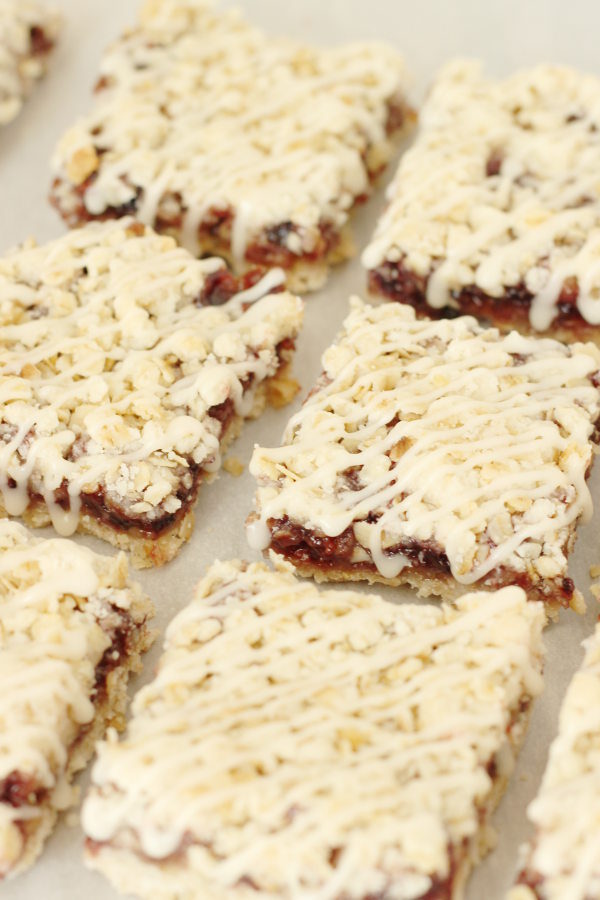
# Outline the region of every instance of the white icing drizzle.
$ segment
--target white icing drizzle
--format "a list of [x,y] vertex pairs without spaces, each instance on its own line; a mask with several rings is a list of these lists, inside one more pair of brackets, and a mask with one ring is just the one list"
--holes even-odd
[[[133,515],[150,516],[176,511],[182,504],[176,495],[189,469],[188,459],[212,471],[219,468],[219,422],[207,412],[230,398],[238,415],[250,413],[256,387],[279,367],[276,348],[282,340],[296,336],[301,320],[301,301],[287,293],[268,294],[281,282],[281,273],[273,272],[220,307],[196,307],[207,276],[224,266],[218,259],[198,261],[169,238],[160,237],[127,219],[115,223],[93,224],[41,247],[31,246],[12,251],[0,263],[0,489],[7,513],[20,516],[28,506],[30,490],[46,500],[55,529],[65,536],[77,529],[82,495],[99,489]],[[65,512],[53,493],[65,482],[71,507]],[[252,386],[244,392],[243,380],[252,377]]]
[[[491,297],[502,297],[508,287],[523,284],[534,297],[530,310],[531,326],[540,331],[550,327],[558,311],[557,304],[565,282],[578,285],[577,309],[588,323],[600,325],[600,189],[597,175],[600,168],[600,80],[563,67],[545,65],[517,73],[503,81],[486,81],[477,62],[460,60],[447,65],[436,80],[422,113],[420,135],[411,150],[404,156],[388,194],[390,202],[362,259],[369,270],[387,261],[402,261],[407,270],[429,277],[426,300],[435,309],[453,303],[452,292],[473,284]],[[496,159],[498,174],[487,175],[488,161]]]
[[583,642],[586,651],[583,665],[570,684],[560,713],[559,732],[550,749],[548,765],[537,797],[529,806],[528,815],[536,828],[532,844],[524,849],[524,858],[529,870],[542,878],[538,891],[542,900],[586,900],[600,896],[600,836],[598,828],[600,817],[600,625],[594,635]]
[[136,216],[153,226],[159,213],[162,221],[183,212],[183,223],[172,226],[185,246],[193,252],[198,251],[198,226],[212,209],[233,213],[231,240],[232,259],[241,264],[249,241],[270,227],[291,222],[296,226],[286,245],[294,254],[311,253],[319,236],[319,223],[325,221],[341,229],[356,198],[369,192],[369,173],[377,171],[392,154],[385,130],[389,104],[404,90],[407,78],[403,61],[393,49],[380,43],[363,43],[328,49],[311,48],[285,39],[269,37],[247,24],[237,11],[214,12],[214,4],[197,0],[149,0],[142,8],[139,25],[110,47],[102,61],[101,74],[110,84],[97,94],[93,111],[65,134],[52,162],[55,174],[65,182],[56,192],[63,213],[81,200],[72,189],[94,173],[98,176],[82,198],[91,216],[136,199],[136,187],[142,189]]
[[[144,622],[138,594],[127,585],[127,566],[123,556],[111,559],[99,556],[66,540],[36,540],[18,523],[0,519],[0,726],[0,787],[8,776],[32,777],[35,790],[42,787],[50,790],[50,806],[70,805],[74,798],[68,788],[66,769],[71,747],[81,730],[94,718],[95,668],[111,643],[111,632],[119,623],[122,609],[132,615],[132,624]],[[40,805],[32,802],[20,807],[0,802],[0,878],[18,863],[25,843],[17,823],[40,815]]]
[[32,55],[31,38],[31,29],[35,27],[42,28],[48,40],[55,40],[58,33],[59,23],[59,16],[44,3],[40,3],[35,0],[0,0],[0,125],[8,122],[15,118],[21,109],[24,101],[35,83],[45,73],[45,55]]
[[542,604],[527,603],[524,592],[512,586],[494,594],[468,594],[458,600],[458,609],[420,605],[395,606],[373,595],[318,590],[313,584],[297,581],[286,567],[272,573],[264,564],[216,563],[199,585],[194,601],[170,624],[157,678],[136,696],[128,735],[119,743],[113,734],[101,746],[81,818],[88,837],[124,850],[123,867],[129,851],[144,853],[149,870],[142,874],[135,893],[151,898],[156,884],[152,860],[161,861],[184,845],[185,856],[170,861],[171,888],[186,896],[247,896],[244,877],[264,896],[329,900],[383,895],[402,900],[423,896],[434,881],[450,876],[449,846],[461,853],[461,841],[474,839],[492,783],[485,766],[506,747],[507,728],[522,701],[540,693]]
[[[565,547],[579,517],[589,518],[593,504],[584,478],[592,459],[591,436],[595,419],[600,415],[600,393],[588,378],[600,368],[600,351],[591,344],[568,347],[556,341],[511,334],[502,338],[495,329],[484,330],[470,316],[436,322],[416,320],[412,308],[393,302],[372,309],[354,297],[340,340],[323,354],[324,378],[286,428],[281,448],[256,448],[249,468],[258,480],[257,505],[259,520],[247,534],[253,548],[264,549],[270,541],[267,519],[288,517],[294,523],[336,537],[352,526],[358,546],[352,561],[372,560],[383,577],[394,578],[411,561],[400,554],[388,555],[386,550],[408,540],[434,545],[447,555],[454,578],[465,585],[478,582],[499,566],[530,575],[533,581],[560,579],[566,574]],[[353,470],[353,482],[344,473]]]

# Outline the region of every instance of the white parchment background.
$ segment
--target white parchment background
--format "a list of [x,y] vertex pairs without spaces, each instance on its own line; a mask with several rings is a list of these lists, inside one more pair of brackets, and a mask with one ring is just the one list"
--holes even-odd
[[[492,74],[508,73],[516,67],[545,61],[568,63],[600,75],[598,40],[600,29],[600,3],[583,0],[504,0],[494,3],[482,0],[295,0],[241,0],[247,15],[267,30],[321,43],[370,38],[386,39],[403,52],[414,75],[414,98],[420,98],[438,66],[455,55],[481,56]],[[36,91],[18,120],[0,132],[0,251],[34,234],[40,241],[61,235],[64,226],[46,201],[50,178],[48,161],[56,140],[73,119],[87,108],[102,48],[134,19],[137,0],[53,0],[64,11],[65,28],[48,77]],[[589,608],[585,618],[569,612],[547,631],[546,690],[534,708],[529,734],[510,787],[495,817],[498,845],[471,879],[467,900],[500,900],[512,879],[518,846],[528,833],[524,809],[536,791],[556,725],[559,705],[571,675],[581,660],[580,640],[591,632],[598,610],[589,594],[589,565],[600,560],[597,514],[593,522],[582,529],[570,569],[577,585],[585,593]],[[194,536],[177,560],[161,570],[142,573],[140,579],[158,607],[157,625],[162,632],[170,619],[190,599],[193,586],[214,558],[252,557],[245,540],[243,524],[252,502],[253,482],[247,473],[237,479],[227,474],[201,491]],[[0,888],[3,900],[113,900],[117,896],[100,876],[87,872],[81,863],[81,832],[62,821],[34,869]],[[324,290],[308,298],[304,331],[300,339],[295,369],[305,394],[320,369],[319,356],[334,337],[347,310],[348,295],[364,292],[365,278],[357,259],[337,270]],[[247,463],[254,443],[277,444],[290,410],[269,411],[261,420],[250,424],[231,452]],[[384,201],[381,188],[355,219],[358,246],[364,246]],[[161,641],[147,657],[145,669],[134,688],[152,676]],[[382,588],[379,592],[391,600],[411,600],[410,591]],[[600,501],[600,471],[590,481],[594,496]],[[108,547],[90,539],[85,542],[104,553]]]

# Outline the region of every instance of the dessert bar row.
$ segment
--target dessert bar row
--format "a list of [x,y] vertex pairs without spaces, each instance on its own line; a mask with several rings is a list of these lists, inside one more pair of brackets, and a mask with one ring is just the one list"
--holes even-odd
[[[541,690],[543,607],[515,587],[463,595],[455,606],[393,605],[373,595],[320,590],[295,578],[287,564],[216,562],[199,584],[192,602],[170,623],[156,677],[133,700],[133,719],[121,741],[114,728],[122,728],[126,680],[153,638],[148,626],[152,605],[128,578],[124,556],[109,560],[63,539],[40,541],[15,522],[0,521],[0,607],[5,645],[1,661],[5,689],[0,706],[0,875],[14,874],[34,861],[59,812],[75,802],[72,776],[90,757],[95,739],[111,726],[98,754],[82,815],[88,865],[103,872],[121,890],[143,898],[244,897],[263,892],[282,897],[458,897],[470,871],[489,847],[489,818],[507,782],[526,729],[532,702]],[[600,738],[600,631],[587,642],[586,662],[569,689],[544,782],[529,812],[538,829],[531,847],[523,849],[523,868],[513,897],[558,900],[576,886],[597,884],[594,826]],[[576,798],[580,818],[575,829],[565,797]]]
[[[51,199],[68,225],[132,214],[155,230],[172,235],[195,254],[218,254],[240,273],[257,264],[285,268],[290,289],[304,291],[320,287],[329,267],[354,252],[347,225],[351,210],[369,194],[374,181],[393,156],[396,137],[411,128],[416,117],[407,99],[408,75],[399,53],[382,43],[359,43],[332,49],[318,49],[266,35],[249,25],[237,11],[219,11],[207,0],[145,0],[137,24],[110,47],[102,60],[92,110],[65,133],[54,154]],[[388,193],[389,204],[363,257],[373,293],[413,305],[420,315],[472,314],[500,327],[547,333],[564,340],[600,339],[600,191],[596,177],[600,162],[600,79],[546,64],[499,81],[485,80],[478,62],[461,60],[445,65],[426,100],[415,144],[404,156]],[[55,24],[30,0],[1,0],[0,48],[8,57],[0,66],[0,109],[14,110],[55,36]]]
[[[517,583],[552,608],[583,605],[566,568],[578,522],[591,516],[592,503],[587,484],[600,410],[600,351],[595,344],[571,344],[482,328],[472,317],[420,321],[408,305],[389,303],[370,308],[355,297],[340,337],[323,355],[323,373],[300,410],[290,419],[280,448],[256,448],[250,467],[258,482],[256,508],[247,525],[252,547],[277,550],[302,573],[323,580],[364,580],[415,586],[421,595],[451,598],[468,585],[490,588]],[[239,430],[242,419],[258,414],[267,402],[286,403],[298,389],[287,371],[302,317],[302,301],[282,288],[280,274],[251,272],[235,279],[217,259],[197,260],[173,241],[132,220],[88,224],[43,247],[28,245],[0,259],[0,440],[0,508],[5,515],[22,515],[31,526],[52,524],[60,534],[89,533],[131,552],[136,566],[159,565],[171,559],[192,533],[194,507],[201,482],[217,473],[223,448]]]

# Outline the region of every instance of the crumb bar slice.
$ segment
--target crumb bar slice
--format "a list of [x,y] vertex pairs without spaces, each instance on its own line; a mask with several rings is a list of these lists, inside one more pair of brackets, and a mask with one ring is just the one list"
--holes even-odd
[[439,321],[418,320],[411,306],[389,302],[373,309],[355,298],[340,339],[323,354],[323,375],[299,412],[288,422],[281,448],[256,448],[250,469],[259,482],[255,515],[249,520],[248,537],[255,550],[271,547],[288,558],[301,573],[323,580],[366,580],[415,586],[422,596],[437,594],[449,599],[468,584],[491,589],[514,582],[550,606],[584,603],[567,574],[567,558],[573,544],[578,520],[591,514],[592,501],[585,481],[592,462],[594,426],[600,415],[600,351],[594,343],[567,346],[557,341],[483,329],[471,316]]
[[65,539],[41,540],[32,537],[21,524],[3,519],[0,523],[0,796],[0,879],[18,874],[35,860],[59,813],[77,801],[77,793],[72,784],[74,773],[84,768],[108,725],[122,728],[127,699],[126,690],[129,674],[141,668],[141,655],[153,640],[147,624],[153,606],[136,584],[129,581],[125,556],[104,558]]
[[600,79],[564,67],[541,65],[496,82],[484,78],[479,62],[458,60],[444,68],[435,83],[422,113],[422,129],[412,149],[404,156],[389,192],[389,204],[363,257],[371,291],[412,305],[421,313],[434,317],[458,311],[478,316],[502,328],[547,333],[564,340],[600,340],[600,185],[597,175],[600,165]]
[[192,531],[194,502],[202,479],[218,472],[221,448],[237,434],[244,418],[259,415],[267,401],[284,402],[297,388],[286,373],[303,312],[300,299],[281,290],[281,274],[274,271],[262,277],[255,270],[236,280],[218,259],[196,260],[170,237],[160,236],[131,220],[92,223],[43,246],[26,245],[0,260],[0,512],[22,516],[34,527],[51,523],[65,537],[77,530],[93,534],[131,552],[136,566],[160,565],[173,557]]
[[47,58],[55,43],[59,28],[59,16],[44,3],[39,3],[35,0],[0,0],[0,125],[6,124],[17,116],[34,85],[45,73]]
[[519,884],[509,893],[509,900],[591,900],[600,896],[600,683],[600,624],[594,634],[584,642],[585,656],[582,666],[571,682],[561,709],[558,734],[550,749],[549,760],[537,798],[529,805],[528,815],[535,828],[531,843],[522,849],[523,867],[518,878]]
[[93,110],[64,134],[53,159],[52,201],[69,225],[130,213],[160,231],[167,231],[195,254],[208,252],[224,257],[239,271],[255,264],[285,267],[292,290],[316,289],[326,279],[328,266],[353,253],[346,226],[351,208],[369,194],[374,177],[383,170],[393,151],[392,136],[415,119],[403,96],[407,80],[404,63],[393,49],[380,43],[358,43],[331,49],[318,49],[266,35],[245,22],[238,11],[219,11],[207,0],[151,0],[143,5],[138,24],[108,49],[101,66]]
[[528,603],[521,588],[506,588],[493,595],[467,594],[453,606],[393,605],[374,595],[318,590],[313,584],[296,580],[288,565],[272,572],[264,564],[215,563],[201,583],[191,604],[171,623],[157,677],[135,697],[129,730],[120,744],[113,733],[101,746],[82,814],[89,866],[103,872],[121,891],[156,900],[187,900],[204,896],[222,900],[260,896],[280,898],[458,898],[470,870],[487,848],[489,814],[501,795],[525,730],[531,699],[541,690],[543,604]]

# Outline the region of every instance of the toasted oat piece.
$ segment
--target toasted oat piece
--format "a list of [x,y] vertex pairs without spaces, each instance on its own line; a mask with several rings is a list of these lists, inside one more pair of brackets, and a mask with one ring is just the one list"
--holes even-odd
[[245,22],[238,11],[215,11],[212,3],[201,0],[146,0],[138,24],[111,47],[103,58],[93,111],[73,126],[59,143],[53,163],[52,201],[69,225],[130,213],[160,231],[166,231],[194,253],[209,252],[226,258],[239,272],[256,263],[286,268],[291,290],[314,290],[324,282],[329,267],[354,252],[346,226],[351,209],[370,192],[372,180],[384,169],[393,151],[392,137],[415,120],[404,95],[407,78],[403,61],[394,50],[380,43],[358,43],[330,49],[318,49],[267,36]]
[[39,3],[35,0],[0,0],[0,125],[6,124],[17,116],[34,85],[45,73],[47,58],[55,43],[59,29],[59,16],[44,3]]
[[155,900],[271,896],[276,898],[459,897],[472,867],[487,850],[490,838],[488,819],[505,786],[526,727],[530,701],[541,689],[543,605],[527,602],[523,590],[511,586],[492,595],[466,594],[457,606],[391,605],[375,595],[320,590],[295,579],[286,565],[273,572],[264,565],[232,562],[215,563],[198,587],[194,601],[171,623],[156,680],[136,695],[128,734],[120,744],[112,733],[101,747],[82,815],[88,865],[103,872],[120,891]]
[[600,624],[594,634],[584,642],[585,656],[582,666],[571,682],[561,708],[558,734],[550,748],[549,760],[538,795],[529,806],[528,815],[535,828],[532,840],[521,851],[523,867],[517,879],[518,885],[509,893],[509,900],[592,900],[600,895]]
[[597,261],[600,238],[600,79],[563,67],[544,65],[517,73],[502,81],[485,80],[477,61],[454,61],[441,71],[422,113],[422,130],[412,149],[404,156],[389,192],[389,204],[363,257],[371,291],[413,305],[420,313],[435,317],[457,310],[478,316],[502,328],[545,333],[564,340],[593,340],[600,344],[600,268]]
[[125,556],[102,557],[65,539],[41,540],[32,537],[20,523],[0,520],[0,788],[0,879],[12,876],[34,863],[60,812],[75,803],[78,794],[72,783],[74,774],[86,766],[96,743],[109,725],[122,727],[127,700],[126,690],[129,674],[141,668],[141,655],[154,639],[146,624],[153,606],[137,585],[129,581]]
[[280,449],[255,448],[250,470],[259,481],[255,515],[249,520],[248,537],[255,550],[271,547],[294,564],[299,572],[323,580],[366,580],[415,586],[423,597],[434,594],[450,599],[465,585],[494,588],[515,582],[553,609],[559,604],[583,607],[583,599],[567,575],[567,557],[573,545],[578,520],[591,514],[591,498],[585,482],[592,460],[594,424],[600,416],[600,350],[593,344],[567,346],[555,341],[483,329],[471,316],[439,321],[417,320],[411,307],[390,302],[373,309],[355,298],[340,339],[323,354],[324,374],[300,411],[289,422]]
[[77,531],[93,534],[132,552],[135,566],[160,565],[173,557],[191,534],[195,499],[202,479],[218,472],[221,450],[238,432],[244,418],[259,415],[273,390],[277,404],[291,383],[286,373],[302,314],[301,300],[280,290],[281,273],[271,272],[263,279],[256,271],[236,280],[218,259],[198,261],[168,238],[129,220],[105,223],[93,223],[44,246],[20,248],[0,260],[0,292],[4,298],[0,318],[0,513],[21,516],[34,527],[52,523],[63,537]]

